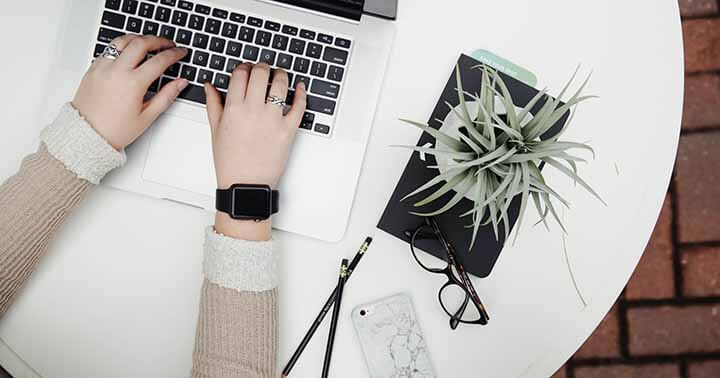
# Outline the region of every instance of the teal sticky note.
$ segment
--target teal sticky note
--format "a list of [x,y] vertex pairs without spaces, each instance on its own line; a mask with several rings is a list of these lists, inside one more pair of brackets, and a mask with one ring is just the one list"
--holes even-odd
[[536,75],[528,70],[513,63],[489,51],[482,49],[480,49],[473,52],[470,56],[482,63],[486,64],[503,73],[527,84],[530,86],[535,87],[538,81]]

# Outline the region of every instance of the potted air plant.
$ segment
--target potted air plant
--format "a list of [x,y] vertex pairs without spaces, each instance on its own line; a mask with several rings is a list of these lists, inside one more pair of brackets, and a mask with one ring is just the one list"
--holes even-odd
[[[404,197],[403,201],[415,197],[442,183],[440,187],[413,204],[418,207],[433,203],[449,192],[455,192],[450,200],[434,211],[426,213],[412,212],[416,215],[427,217],[439,215],[449,210],[466,198],[473,202],[471,209],[460,216],[472,220],[467,227],[472,229],[472,250],[480,226],[491,225],[497,240],[499,227],[502,221],[506,241],[510,233],[508,210],[514,198],[520,196],[520,211],[515,238],[518,234],[525,210],[532,199],[541,221],[548,228],[547,219],[550,214],[566,232],[553,202],[554,200],[569,208],[569,203],[547,182],[542,172],[543,166],[548,166],[561,172],[604,203],[591,186],[578,175],[578,164],[587,161],[570,153],[574,150],[586,150],[594,156],[594,151],[588,144],[560,140],[575,115],[574,106],[593,97],[580,95],[590,78],[563,104],[562,99],[577,75],[577,71],[555,99],[547,95],[547,90],[540,91],[524,108],[517,108],[505,83],[495,70],[485,65],[472,67],[483,71],[480,93],[469,93],[463,90],[459,66],[456,70],[459,105],[455,107],[447,103],[451,110],[439,129],[409,120],[402,120],[423,130],[435,139],[435,147],[401,146],[433,156],[438,164],[427,167],[438,170],[437,176]],[[572,109],[572,113],[560,132],[548,137],[543,136]],[[538,104],[543,104],[534,115],[530,111]]]

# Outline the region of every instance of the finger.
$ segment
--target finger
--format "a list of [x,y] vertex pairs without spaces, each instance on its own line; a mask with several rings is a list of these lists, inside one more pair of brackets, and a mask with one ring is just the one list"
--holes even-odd
[[187,80],[182,78],[173,81],[167,84],[154,96],[145,104],[145,108],[141,116],[146,122],[148,125],[153,122],[172,105],[182,90],[184,90],[189,84]]
[[[287,74],[284,70],[280,69],[273,72],[273,79],[271,87],[269,93],[270,96],[274,96],[284,101],[287,100],[287,96],[289,84],[289,79]],[[282,112],[283,108],[279,106],[273,105],[272,106]]]
[[176,48],[167,49],[156,55],[141,65],[137,70],[137,72],[145,83],[146,82],[148,86],[159,77],[171,66],[187,55],[189,49],[182,47],[174,47]]
[[305,84],[301,81],[297,86],[295,92],[292,108],[288,113],[285,118],[287,123],[289,127],[298,128],[303,118],[307,105],[307,94]]
[[[122,51],[134,40],[141,37],[138,35],[132,34],[128,34],[116,38],[111,41],[111,44],[115,45],[118,49],[118,50]],[[98,57],[95,61],[95,63],[101,64],[114,62],[114,60],[106,58]]]
[[252,65],[245,63],[236,67],[233,72],[232,75],[227,96],[227,103],[230,104],[242,103],[245,99],[250,75],[252,69]]
[[217,89],[209,83],[205,83],[206,102],[208,118],[212,134],[215,135],[216,131],[220,124],[223,114],[224,110],[222,102],[221,96]]
[[261,63],[254,66],[251,73],[248,85],[247,93],[245,101],[252,106],[254,105],[258,106],[264,104],[266,101],[267,88],[270,76],[270,68],[268,64],[264,63]]
[[146,35],[133,39],[123,51],[119,58],[117,59],[117,63],[122,66],[129,69],[134,69],[140,65],[146,57],[149,52],[175,47],[175,43],[169,40],[150,35]]

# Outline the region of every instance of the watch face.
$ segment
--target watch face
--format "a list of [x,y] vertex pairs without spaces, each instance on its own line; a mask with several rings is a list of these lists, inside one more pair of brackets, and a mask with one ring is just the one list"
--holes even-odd
[[233,211],[234,215],[250,218],[261,218],[265,219],[270,217],[271,213],[271,191],[269,188],[247,187],[236,187],[234,190]]

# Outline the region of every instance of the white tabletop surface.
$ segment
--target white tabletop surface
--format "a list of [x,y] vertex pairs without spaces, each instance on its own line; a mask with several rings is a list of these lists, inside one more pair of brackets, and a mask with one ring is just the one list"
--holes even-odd
[[[411,294],[440,377],[548,377],[572,355],[603,318],[629,278],[642,253],[658,215],[671,174],[680,129],[683,86],[683,52],[677,0],[539,1],[401,0],[397,36],[347,234],[339,244],[328,244],[279,231],[276,235],[281,251],[281,365],[285,362],[321,306],[335,280],[340,259],[351,256],[367,234],[375,237],[375,242],[347,288],[335,348],[332,377],[368,377],[348,313],[354,306],[398,292]],[[583,74],[595,70],[588,92],[601,97],[582,106],[566,138],[590,142],[599,154],[582,172],[609,204],[608,208],[548,168],[549,178],[574,206],[564,216],[568,230],[566,259],[558,226],[550,231],[526,225],[538,218],[532,211],[516,244],[505,248],[491,277],[473,281],[492,316],[490,325],[450,331],[435,294],[442,280],[428,275],[413,263],[406,244],[374,228],[410,153],[388,145],[415,143],[420,132],[397,121],[399,116],[426,121],[459,53],[485,48],[529,68],[556,93],[580,62]],[[201,278],[201,251],[204,227],[212,223],[212,215],[192,208],[100,187],[80,207],[50,245],[50,251],[0,324],[0,363],[17,376],[80,377],[176,377],[189,375]],[[63,2],[55,0],[4,3],[0,18],[3,88],[0,92],[0,177],[7,178],[16,170],[22,157],[37,146],[43,90]],[[293,375],[306,378],[320,373],[327,323],[300,360]],[[587,306],[583,305],[570,279],[568,261]]]

